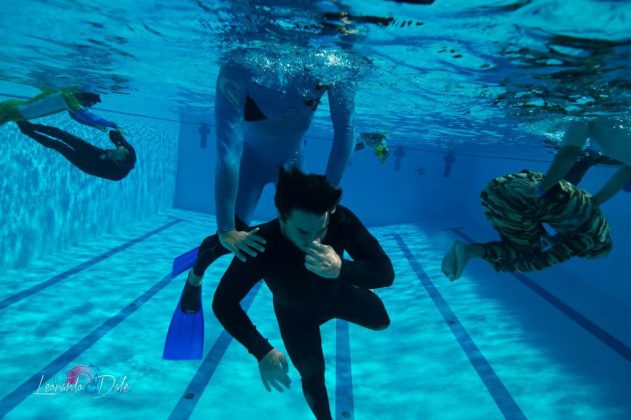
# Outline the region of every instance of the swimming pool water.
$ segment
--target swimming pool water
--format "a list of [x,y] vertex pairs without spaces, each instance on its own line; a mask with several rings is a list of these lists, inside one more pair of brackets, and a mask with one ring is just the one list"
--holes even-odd
[[[51,413],[60,418],[110,417],[201,418],[310,418],[295,369],[291,368],[292,388],[283,393],[265,391],[258,376],[257,362],[221,329],[208,307],[214,289],[229,260],[226,256],[211,266],[204,280],[204,301],[206,309],[205,359],[191,362],[163,361],[161,356],[166,330],[185,277],[170,278],[171,260],[195,245],[214,223],[211,217],[190,212],[173,210],[131,227],[126,232],[104,237],[59,255],[53,255],[24,270],[15,270],[2,275],[5,286],[0,302],[0,346],[5,350],[0,358],[0,414],[12,418],[37,418]],[[336,320],[322,326],[329,395],[336,418],[378,419],[459,418],[628,418],[631,410],[627,394],[631,380],[629,362],[544,299],[507,275],[498,275],[484,265],[475,265],[457,284],[450,284],[442,275],[439,265],[445,243],[454,238],[452,226],[430,227],[413,223],[371,229],[392,259],[397,276],[394,286],[377,291],[391,315],[392,325],[384,331],[371,331]],[[129,385],[127,392],[37,394],[41,375],[61,381],[72,366],[94,364],[102,375],[111,375]],[[264,336],[283,350],[267,287],[263,286],[254,293],[248,313]],[[479,235],[475,227],[462,228],[471,235]]]

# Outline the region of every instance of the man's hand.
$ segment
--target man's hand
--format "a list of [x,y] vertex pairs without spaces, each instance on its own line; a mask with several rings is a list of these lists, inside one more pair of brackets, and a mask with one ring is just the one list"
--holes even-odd
[[305,261],[305,265],[307,269],[321,277],[333,279],[339,277],[341,269],[342,261],[340,257],[331,246],[322,244],[316,241],[313,241],[307,250]]
[[246,253],[252,257],[257,257],[257,252],[264,252],[266,249],[262,246],[266,243],[265,239],[255,234],[260,230],[256,228],[249,232],[232,230],[224,233],[219,233],[219,238],[222,245],[225,248],[235,255],[239,259],[244,262],[246,259],[242,252]]
[[271,387],[273,387],[282,393],[283,391],[282,385],[289,389],[291,381],[288,375],[288,364],[284,355],[276,349],[269,351],[259,363],[259,369],[262,381],[268,392],[271,392]]

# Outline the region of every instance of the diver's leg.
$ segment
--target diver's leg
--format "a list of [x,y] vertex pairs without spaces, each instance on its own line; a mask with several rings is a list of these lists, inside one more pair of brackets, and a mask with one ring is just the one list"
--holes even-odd
[[375,293],[368,289],[360,287],[356,287],[347,283],[342,283],[337,287],[332,304],[332,310],[331,317],[337,318],[374,330],[381,330],[387,328],[390,324],[390,319],[386,309],[382,301]]
[[283,308],[275,303],[275,310],[279,325],[281,334],[285,347],[292,362],[300,374],[304,396],[313,413],[318,420],[325,420],[332,419],[330,409],[327,391],[325,383],[325,365],[320,332],[319,323],[304,313],[298,313],[296,309],[288,310]]
[[92,145],[83,140],[57,128],[36,124],[32,124],[25,121],[17,122],[18,126],[23,133],[34,139],[44,146],[56,150],[77,168],[87,174],[102,177],[103,163],[101,157],[105,151]]
[[[229,251],[221,245],[218,234],[214,234],[205,238],[199,248],[198,253],[193,268],[189,273],[186,281],[181,300],[181,310],[186,313],[196,313],[199,309],[199,295],[201,292],[201,283],[206,270],[216,259],[229,253]],[[235,218],[236,230],[245,230],[249,227],[238,218]]]
[[101,155],[103,151],[84,140],[65,131],[55,127],[38,124],[31,124],[34,131],[47,135],[65,143],[82,154]]
[[501,237],[501,241],[495,241],[479,244],[466,244],[459,242],[454,242],[442,261],[442,271],[452,282],[460,277],[469,261],[474,258],[481,258],[492,264],[497,271],[509,271],[515,260],[527,258],[529,254],[540,252],[543,248],[541,237],[546,232],[539,220],[537,212],[540,198],[530,198],[519,191],[533,189],[540,180],[540,174],[530,173],[519,173],[496,178],[487,185],[481,193],[481,201],[485,215],[493,227]]
[[61,141],[81,154],[86,155],[91,155],[100,156],[103,152],[102,150],[92,145],[84,140],[58,128],[39,124],[35,124],[25,121],[21,121],[16,123],[22,132],[38,141],[46,147],[55,148],[55,143],[59,144]]
[[511,180],[493,180],[483,191],[481,196],[484,213],[491,224],[501,237],[501,241],[491,242],[482,245],[484,252],[483,258],[493,265],[500,271],[507,271],[500,268],[503,262],[509,263],[515,259],[526,258],[530,254],[541,252],[543,247],[541,240],[544,229],[537,214],[537,209],[543,199],[527,197],[519,193],[519,189],[534,188],[540,181],[540,174],[528,173],[522,173],[511,176]]
[[[507,246],[521,251],[540,248],[540,235],[544,232],[536,214],[539,198],[525,197],[519,189],[535,188],[537,180],[527,178],[527,174],[520,174],[499,178],[490,182],[481,193],[481,202],[485,216],[501,237],[501,242]],[[506,252],[512,253],[513,249]]]
[[304,153],[304,149],[301,145],[286,161],[266,161],[260,158],[251,150],[245,147],[241,165],[240,175],[236,206],[235,210],[237,217],[249,224],[253,214],[259,201],[265,185],[272,183],[276,184],[278,180],[279,170],[282,165],[285,169],[296,168],[305,173]]
[[36,130],[37,125],[29,123],[26,121],[21,121],[16,123],[22,133],[33,139],[45,147],[51,149],[55,150],[61,154],[72,163],[78,159],[78,156],[75,150],[68,146],[64,143],[48,137],[44,135],[37,133]]

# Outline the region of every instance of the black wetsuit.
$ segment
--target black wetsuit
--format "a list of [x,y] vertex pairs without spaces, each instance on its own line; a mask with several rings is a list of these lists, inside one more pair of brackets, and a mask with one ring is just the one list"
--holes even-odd
[[[199,248],[195,263],[194,262],[193,271],[195,275],[200,277],[203,276],[206,270],[210,264],[220,257],[229,253],[229,251],[221,245],[218,234],[214,234],[205,238]],[[245,231],[251,228],[236,216],[235,221],[235,226],[237,231]]]
[[87,174],[116,181],[125,178],[134,166],[136,159],[135,150],[122,136],[118,131],[111,130],[109,134],[110,140],[117,146],[122,146],[129,151],[126,160],[121,163],[107,157],[106,150],[94,146],[86,141],[58,128],[30,123],[26,121],[21,121],[16,123],[24,134],[34,139],[45,147],[56,150],[75,166]]
[[317,419],[330,419],[331,415],[324,379],[324,359],[319,326],[330,319],[339,318],[372,329],[384,329],[391,323],[381,299],[369,289],[390,286],[394,279],[394,271],[390,260],[378,242],[350,210],[338,205],[336,212],[331,215],[327,233],[321,242],[333,247],[340,257],[345,250],[354,260],[343,259],[340,277],[336,279],[321,278],[305,268],[305,254],[281,234],[278,218],[262,225],[258,234],[266,239],[266,250],[254,258],[248,258],[246,262],[234,259],[218,285],[213,302],[214,313],[227,331],[242,344],[260,361],[272,348],[268,341],[261,335],[241,307],[240,302],[259,280],[263,279],[272,292],[274,307],[285,347],[294,365],[300,374],[305,397]]

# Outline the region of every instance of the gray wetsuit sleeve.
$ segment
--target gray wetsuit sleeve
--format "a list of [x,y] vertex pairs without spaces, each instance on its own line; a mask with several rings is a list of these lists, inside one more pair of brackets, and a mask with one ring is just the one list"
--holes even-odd
[[355,105],[354,100],[355,93],[351,86],[347,84],[335,84],[328,89],[331,118],[334,130],[333,144],[327,165],[326,174],[327,180],[334,185],[339,185],[345,170],[352,155],[355,146],[353,122],[353,117]]
[[217,145],[217,159],[215,185],[215,196],[217,220],[217,228],[219,233],[224,233],[235,229],[235,211],[236,199],[239,181],[239,172],[244,140],[243,135],[244,109],[247,93],[246,79],[242,71],[225,66],[221,68],[217,81],[215,109]]

